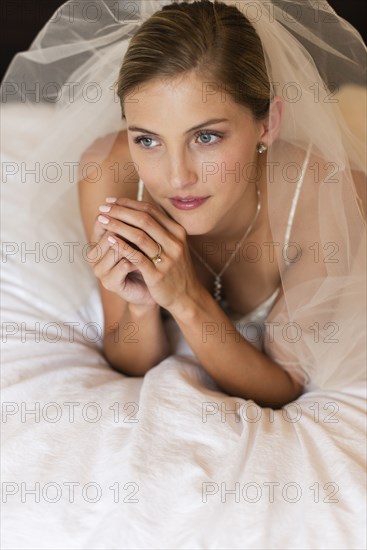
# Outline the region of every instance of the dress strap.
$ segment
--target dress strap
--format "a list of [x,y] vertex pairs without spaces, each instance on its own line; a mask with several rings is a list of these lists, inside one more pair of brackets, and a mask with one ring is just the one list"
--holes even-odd
[[[284,243],[285,248],[288,245],[292,226],[293,225],[294,217],[299,197],[301,189],[303,183],[306,170],[309,162],[312,145],[312,143],[310,143],[307,150],[306,157],[305,157],[301,171],[301,174],[296,186],[295,192],[293,197],[289,215],[285,235]],[[286,256],[285,262],[288,266],[291,262]]]
[[143,199],[144,186],[144,182],[140,179],[139,180],[138,186],[137,199],[138,201],[142,201]]

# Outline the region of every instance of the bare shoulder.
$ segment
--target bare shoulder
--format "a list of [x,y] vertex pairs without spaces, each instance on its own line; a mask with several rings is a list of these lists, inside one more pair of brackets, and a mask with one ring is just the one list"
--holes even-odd
[[130,157],[130,154],[128,142],[127,132],[126,130],[122,130],[116,133],[110,133],[98,139],[87,149],[95,152],[104,151],[110,149],[108,155],[111,160],[120,161],[118,160],[124,157]]
[[98,214],[98,207],[105,203],[105,198],[111,196],[119,197],[136,198],[139,177],[130,154],[126,131],[108,134],[94,141],[84,152],[80,159],[79,165],[78,182],[79,203],[82,219],[88,239],[91,238],[93,224]]
[[86,149],[81,157],[79,165],[79,182],[107,181],[113,182],[120,192],[129,192],[132,185],[136,184],[139,179],[135,166],[131,158],[126,131],[122,131],[115,133],[111,133],[97,139]]

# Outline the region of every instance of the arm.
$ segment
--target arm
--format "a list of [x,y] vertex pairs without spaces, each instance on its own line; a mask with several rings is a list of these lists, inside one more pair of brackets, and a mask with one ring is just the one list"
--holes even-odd
[[[179,303],[170,311],[203,367],[220,387],[227,393],[254,400],[261,406],[270,406],[277,409],[299,397],[303,390],[303,385],[288,370],[302,374],[305,367],[309,369],[307,342],[302,338],[297,346],[287,343],[279,332],[268,349],[272,351],[272,356],[258,350],[237,332],[231,321],[209,294],[204,289],[202,294],[196,293],[196,298],[189,300],[184,305]],[[299,303],[301,312],[291,318],[292,322],[296,318],[305,335],[312,330],[312,323],[317,320],[323,326],[331,320],[330,303],[321,304],[319,311],[316,306],[306,309],[304,303],[311,302],[320,283],[327,275],[325,259],[319,261],[314,258],[314,244],[325,242],[321,239],[318,224],[309,222],[310,213],[318,212],[318,195],[314,193],[313,175],[305,177],[297,212],[292,229],[292,240],[298,244],[302,252],[299,259],[288,268],[282,278],[283,284],[288,291],[292,291],[292,307],[284,300],[277,300],[278,304],[273,305],[272,312],[285,310],[285,318],[289,317],[289,307],[295,313]],[[337,235],[337,229],[332,226],[328,233]],[[278,251],[278,264],[282,265],[282,254]],[[207,327],[211,328],[212,334],[206,334]],[[325,344],[319,352],[325,352]],[[296,299],[294,290],[298,289]],[[293,368],[287,369],[291,362]],[[272,358],[276,356],[279,362]]]
[[[265,405],[280,407],[298,396],[303,387],[298,383],[276,363],[245,340],[235,329],[230,320],[220,308],[199,280],[192,264],[187,242],[185,229],[149,203],[120,198],[108,213],[108,226],[110,231],[139,244],[140,252],[134,251],[134,265],[140,272],[154,301],[171,313],[189,344],[202,365],[223,390],[234,395],[253,399]],[[163,251],[161,263],[155,264],[142,253],[153,249],[151,241],[160,243]],[[201,336],[206,323],[211,323],[220,328],[213,336],[206,340]],[[226,332],[233,331],[223,338],[222,326]]]
[[[104,316],[104,325],[103,346],[105,358],[113,368],[127,375],[142,376],[153,366],[169,355],[169,346],[160,314],[160,308],[157,304],[148,306],[131,304],[118,294],[118,284],[115,291],[109,290],[98,280]],[[127,142],[126,133],[120,133],[115,142],[109,156],[100,165],[101,177],[97,182],[92,178],[93,183],[86,179],[80,179],[78,185],[81,216],[88,242],[98,242],[102,235],[96,233],[96,220],[99,205],[104,204],[106,196],[135,196],[138,177],[136,174],[136,181],[132,181],[131,170],[131,160]],[[84,164],[91,163],[99,163],[100,147],[106,150],[108,143],[108,137],[98,140],[84,154],[81,159],[81,174]],[[111,167],[119,163],[119,180],[113,179]],[[109,249],[104,236],[100,241],[100,251]],[[122,274],[116,278],[122,279]]]
[[259,351],[237,332],[231,321],[204,287],[200,296],[195,299],[189,299],[186,303],[170,310],[187,341],[203,367],[214,380],[226,393],[253,400],[263,407],[279,408],[296,399],[302,393],[302,386],[276,363],[263,353]]
[[159,305],[146,308],[127,303],[119,320],[111,327],[106,327],[103,340],[104,352],[106,358],[112,367],[126,375],[135,376],[144,376],[147,371],[164,359],[170,354],[170,348],[161,317]]

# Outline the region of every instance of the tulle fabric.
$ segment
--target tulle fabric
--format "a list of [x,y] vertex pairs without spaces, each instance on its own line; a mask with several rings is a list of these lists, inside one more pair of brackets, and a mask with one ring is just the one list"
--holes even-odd
[[[366,243],[364,208],[366,162],[364,136],[353,131],[339,104],[340,91],[353,84],[362,95],[365,91],[365,47],[358,32],[334,12],[327,2],[297,1],[223,0],[228,4],[233,4],[250,19],[262,41],[269,76],[276,94],[282,96],[285,104],[280,135],[267,152],[268,209],[273,243],[262,243],[262,253],[273,253],[281,275],[281,294],[266,319],[265,352],[302,383],[310,387],[341,388],[365,377],[366,349],[365,281]],[[91,186],[97,185],[101,169],[107,170],[106,163],[118,132],[125,129],[115,88],[118,73],[130,39],[142,23],[171,0],[107,1],[98,2],[67,2],[57,10],[27,51],[16,55],[5,76],[1,88],[7,165],[6,182],[16,196],[26,193],[27,197],[16,219],[10,204],[5,220],[16,242],[26,238],[27,243],[40,243],[41,248],[52,241],[62,245],[73,241],[73,256],[64,253],[56,263],[30,260],[19,269],[19,278],[26,292],[35,292],[35,281],[42,281],[42,292],[55,312],[71,314],[86,303],[97,283],[85,259],[86,238],[81,223],[76,184],[81,175],[81,156],[89,146],[99,150],[90,173],[97,171],[97,179],[91,178]],[[301,188],[288,250],[282,248],[291,203],[306,153],[310,147],[311,155]],[[23,131],[32,132],[32,147],[21,148]],[[11,120],[15,109],[21,115],[22,127],[13,128]],[[22,177],[21,162],[27,169],[39,164],[39,171]],[[9,150],[18,152],[7,157]]]

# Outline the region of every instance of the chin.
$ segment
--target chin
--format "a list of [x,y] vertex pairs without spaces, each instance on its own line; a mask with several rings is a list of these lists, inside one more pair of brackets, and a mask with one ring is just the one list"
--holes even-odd
[[204,235],[208,233],[213,229],[212,225],[204,224],[202,220],[202,214],[199,213],[199,208],[197,215],[188,215],[189,213],[179,211],[174,208],[174,212],[168,210],[161,205],[168,217],[169,217],[177,223],[181,225],[185,230],[187,235]]
[[187,236],[188,235],[194,236],[205,235],[211,232],[211,226],[202,223],[198,217],[198,222],[197,224],[192,221],[184,221],[176,220],[179,224],[183,226],[186,231]]

